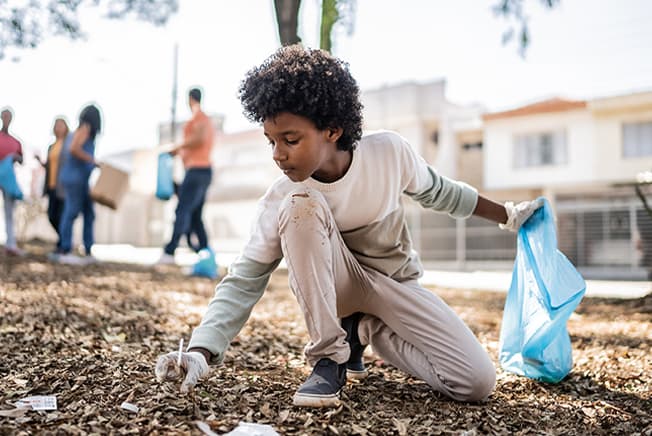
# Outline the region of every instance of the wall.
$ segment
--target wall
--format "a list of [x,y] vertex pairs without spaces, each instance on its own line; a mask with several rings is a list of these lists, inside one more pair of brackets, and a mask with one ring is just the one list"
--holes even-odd
[[609,110],[595,110],[596,130],[596,153],[597,157],[596,170],[602,180],[613,183],[634,181],[636,173],[652,169],[652,156],[636,158],[623,158],[623,136],[622,129],[623,123],[630,122],[652,121],[652,94],[649,103],[644,106],[635,106],[631,107],[625,106]]
[[[588,110],[573,110],[575,111],[517,117],[486,121],[484,129],[484,185],[486,189],[537,188],[543,185],[560,186],[571,184],[584,184],[597,181],[599,177],[594,171],[597,152],[595,144],[595,136],[592,118]],[[566,131],[567,151],[567,161],[565,165],[520,168],[514,168],[514,137],[520,134],[533,133],[562,130]]]

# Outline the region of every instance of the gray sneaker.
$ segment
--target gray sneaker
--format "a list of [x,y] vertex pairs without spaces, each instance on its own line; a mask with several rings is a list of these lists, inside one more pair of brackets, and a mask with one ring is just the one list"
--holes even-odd
[[323,358],[315,365],[311,374],[299,388],[292,399],[295,406],[310,407],[336,407],[340,405],[339,394],[342,388],[346,383],[346,365],[337,363],[331,359]]
[[58,256],[57,261],[62,264],[73,265],[86,265],[86,261],[82,258],[78,256],[69,253],[65,254],[62,254]]
[[160,257],[156,263],[158,265],[175,265],[175,257],[172,255],[168,254],[164,252]]

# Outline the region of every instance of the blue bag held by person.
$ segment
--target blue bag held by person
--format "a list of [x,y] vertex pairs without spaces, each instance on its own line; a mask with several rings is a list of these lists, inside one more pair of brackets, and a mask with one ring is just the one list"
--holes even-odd
[[583,297],[586,287],[585,281],[563,253],[558,250],[554,219],[549,203],[544,200],[544,206],[537,210],[519,230],[517,241],[517,251],[510,288],[505,303],[503,319],[500,335],[499,356],[500,363],[505,370],[534,379],[554,383],[561,381],[572,369],[572,353],[570,339],[566,325],[568,319]]
[[158,157],[157,176],[156,198],[163,200],[169,200],[174,193],[173,172],[173,157],[168,153],[160,153]]
[[14,163],[13,156],[8,156],[0,161],[0,188],[13,199],[19,200],[23,200],[23,194],[18,184],[15,174],[13,165]]
[[205,248],[198,251],[199,259],[193,266],[191,274],[197,276],[206,277],[212,279],[216,279],[218,275],[218,267],[215,255],[213,251],[209,248]]

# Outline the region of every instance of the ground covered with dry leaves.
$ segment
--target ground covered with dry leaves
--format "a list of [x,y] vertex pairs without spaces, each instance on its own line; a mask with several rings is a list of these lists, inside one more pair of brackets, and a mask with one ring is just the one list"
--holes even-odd
[[[49,264],[41,253],[23,259],[0,257],[0,342],[0,409],[9,410],[14,402],[29,395],[56,395],[58,411],[31,411],[16,417],[0,417],[0,434],[171,434],[201,434],[196,423],[202,421],[218,434],[232,430],[241,421],[272,425],[280,434],[357,434],[361,435],[494,434],[652,434],[652,295],[636,300],[585,299],[569,322],[576,364],[570,375],[558,385],[543,384],[498,370],[496,391],[485,404],[456,403],[432,391],[424,384],[370,356],[371,374],[363,383],[349,383],[343,394],[343,406],[333,410],[292,408],[291,397],[308,372],[301,353],[307,336],[297,305],[287,287],[287,277],[282,270],[275,273],[269,287],[246,326],[228,352],[225,363],[189,395],[179,395],[177,384],[156,382],[153,369],[157,354],[176,350],[180,337],[188,339],[214,289],[214,281],[185,277],[177,267],[158,268],[111,263],[84,267]],[[497,356],[498,337],[505,295],[500,293],[435,289],[464,318],[493,357]],[[125,400],[139,407],[137,414],[119,407]]]

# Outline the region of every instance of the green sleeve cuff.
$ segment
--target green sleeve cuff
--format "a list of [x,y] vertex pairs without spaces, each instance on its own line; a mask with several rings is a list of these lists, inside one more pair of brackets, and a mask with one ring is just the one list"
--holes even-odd
[[476,189],[469,185],[463,182],[450,179],[444,176],[440,176],[430,167],[428,167],[432,182],[430,187],[418,193],[405,192],[425,208],[446,213],[454,218],[467,218],[471,216],[475,210],[478,199],[478,193]]
[[209,364],[220,364],[223,360],[225,351],[229,345],[229,340],[218,330],[209,326],[198,326],[193,332],[188,348],[202,348],[208,350],[211,354],[211,358]]

